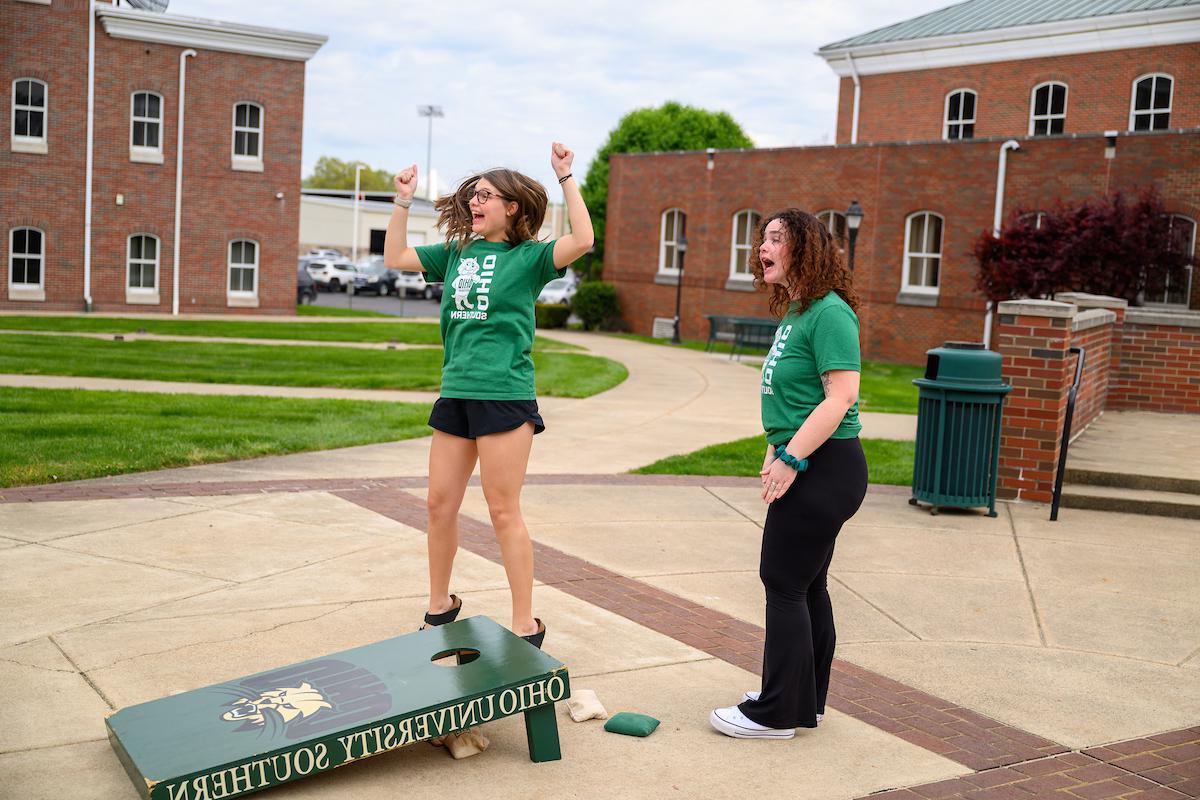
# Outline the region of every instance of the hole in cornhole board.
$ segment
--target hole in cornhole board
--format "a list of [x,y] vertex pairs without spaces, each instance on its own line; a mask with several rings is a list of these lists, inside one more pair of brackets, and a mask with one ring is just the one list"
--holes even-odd
[[469,648],[456,648],[438,652],[431,657],[431,662],[438,666],[451,667],[461,666],[472,662],[478,659],[480,655],[480,651]]

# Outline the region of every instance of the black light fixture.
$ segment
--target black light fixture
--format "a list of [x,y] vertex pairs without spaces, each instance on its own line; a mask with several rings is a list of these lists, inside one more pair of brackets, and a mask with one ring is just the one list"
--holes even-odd
[[681,344],[680,331],[681,290],[684,271],[684,263],[688,245],[686,236],[680,235],[675,244],[678,268],[677,281],[676,306],[674,320],[674,329],[672,339],[672,344]]
[[855,243],[864,214],[863,210],[856,199],[852,201],[845,214],[848,232],[849,255],[848,260],[849,270],[853,272],[854,266]]

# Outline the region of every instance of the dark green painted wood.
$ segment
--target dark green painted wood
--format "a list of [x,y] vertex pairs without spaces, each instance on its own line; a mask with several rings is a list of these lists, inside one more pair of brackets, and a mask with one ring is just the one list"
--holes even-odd
[[[471,618],[123,709],[106,720],[114,748],[144,798],[174,800],[225,800],[330,769],[341,764],[524,711],[532,761],[560,759],[554,703],[570,696],[569,679],[565,666],[486,617]],[[457,666],[440,666],[430,661],[436,654],[477,649],[480,657]]]

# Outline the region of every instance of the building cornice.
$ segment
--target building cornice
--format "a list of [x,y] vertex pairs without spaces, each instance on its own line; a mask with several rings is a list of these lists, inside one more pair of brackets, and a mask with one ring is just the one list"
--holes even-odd
[[840,77],[850,77],[851,71],[847,56],[854,58],[854,66],[860,75],[901,72],[1136,48],[1166,46],[1200,41],[1200,6],[1192,5],[1158,10],[1084,18],[966,33],[834,48],[823,48],[817,52]]
[[230,23],[212,20],[99,5],[95,11],[108,35],[118,38],[289,60],[308,61],[329,38],[321,35]]

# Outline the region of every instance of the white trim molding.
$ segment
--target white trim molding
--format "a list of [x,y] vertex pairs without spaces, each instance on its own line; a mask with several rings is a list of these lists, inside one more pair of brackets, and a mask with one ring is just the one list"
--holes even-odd
[[297,61],[306,61],[312,58],[329,38],[323,35],[230,23],[205,19],[122,8],[98,4],[95,10],[109,36],[118,38]]
[[957,34],[819,50],[816,54],[823,58],[839,77],[852,77],[848,57],[852,57],[858,75],[869,75],[1117,50],[1200,42],[1200,4],[1083,18]]

